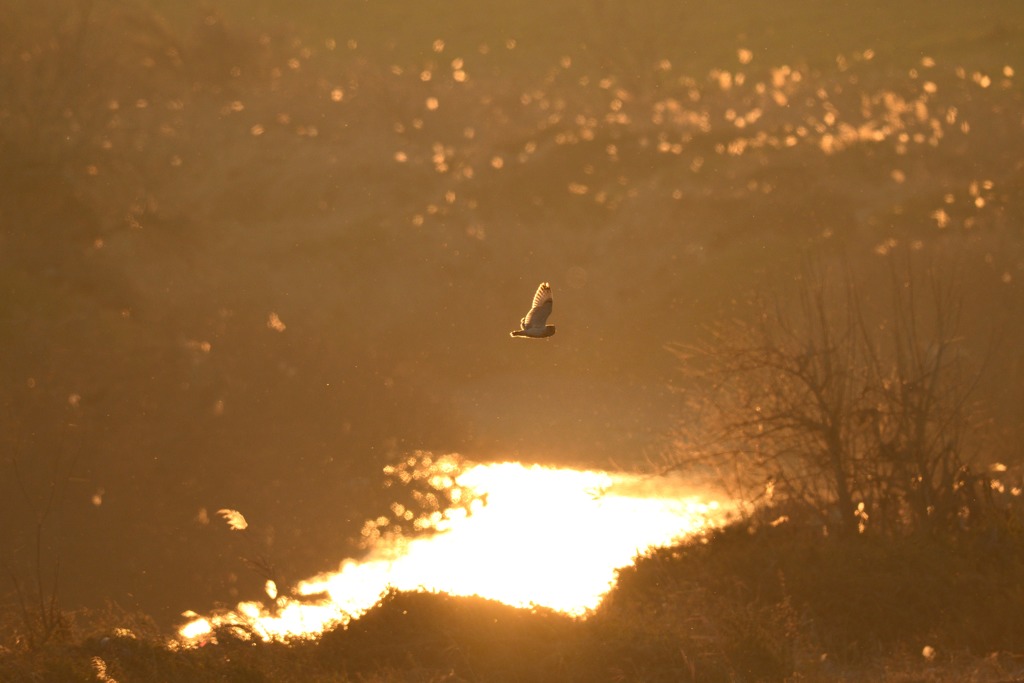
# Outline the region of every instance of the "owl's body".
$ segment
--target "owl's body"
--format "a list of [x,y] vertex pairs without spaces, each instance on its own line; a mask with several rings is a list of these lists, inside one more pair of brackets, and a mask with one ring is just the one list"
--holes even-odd
[[540,338],[549,337],[555,334],[555,326],[545,324],[553,308],[553,299],[550,284],[545,282],[540,284],[535,294],[531,308],[527,315],[521,319],[520,329],[510,332],[510,336],[525,338]]

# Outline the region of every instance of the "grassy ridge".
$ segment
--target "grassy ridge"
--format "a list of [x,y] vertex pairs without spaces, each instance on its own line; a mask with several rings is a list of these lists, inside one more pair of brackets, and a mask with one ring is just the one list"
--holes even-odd
[[825,540],[792,525],[753,528],[743,522],[682,546],[656,551],[621,573],[620,582],[597,612],[582,622],[543,609],[523,610],[480,599],[421,594],[391,594],[363,617],[314,641],[263,644],[243,629],[220,628],[213,643],[194,650],[168,651],[143,622],[135,635],[109,628],[132,623],[127,615],[107,614],[115,624],[76,631],[38,651],[24,652],[16,644],[0,654],[0,680],[96,681],[100,665],[109,678],[124,681],[424,681],[775,681],[796,679],[814,681],[1005,681],[1024,673],[1024,632],[1020,627],[1024,598],[1017,580],[1024,568],[1024,545],[1019,537],[1003,543],[952,546],[929,541]]

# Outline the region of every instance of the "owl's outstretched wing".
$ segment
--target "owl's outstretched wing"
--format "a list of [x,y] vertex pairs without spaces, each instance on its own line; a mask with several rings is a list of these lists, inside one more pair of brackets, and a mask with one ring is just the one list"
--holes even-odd
[[539,285],[534,297],[531,309],[521,321],[521,325],[523,329],[536,328],[543,328],[553,309],[553,298],[551,288],[549,283],[545,282]]
[[231,530],[245,530],[248,525],[243,515],[239,511],[231,509],[221,509],[216,512],[223,517]]

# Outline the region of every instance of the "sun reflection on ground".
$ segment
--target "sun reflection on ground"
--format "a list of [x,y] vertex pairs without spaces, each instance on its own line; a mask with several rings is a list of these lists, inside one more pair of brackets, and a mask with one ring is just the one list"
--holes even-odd
[[408,539],[383,538],[363,561],[345,561],[338,572],[323,574],[299,583],[292,596],[280,595],[267,603],[243,602],[234,611],[209,617],[196,617],[178,631],[186,644],[203,643],[216,626],[238,624],[263,639],[314,636],[371,608],[389,589],[437,591],[459,596],[477,595],[516,606],[537,605],[580,616],[597,607],[614,582],[616,569],[630,564],[638,553],[683,537],[715,522],[722,513],[717,503],[700,498],[678,481],[632,475],[503,463],[466,466],[452,484],[473,493],[472,504],[450,510],[436,522],[436,534]]

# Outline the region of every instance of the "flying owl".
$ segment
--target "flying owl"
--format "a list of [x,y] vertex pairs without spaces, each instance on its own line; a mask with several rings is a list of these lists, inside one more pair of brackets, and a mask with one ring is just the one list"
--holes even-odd
[[549,337],[555,334],[555,326],[545,324],[552,311],[553,305],[552,291],[549,283],[544,282],[539,285],[534,296],[531,309],[521,321],[520,329],[511,332],[510,337],[537,338]]

